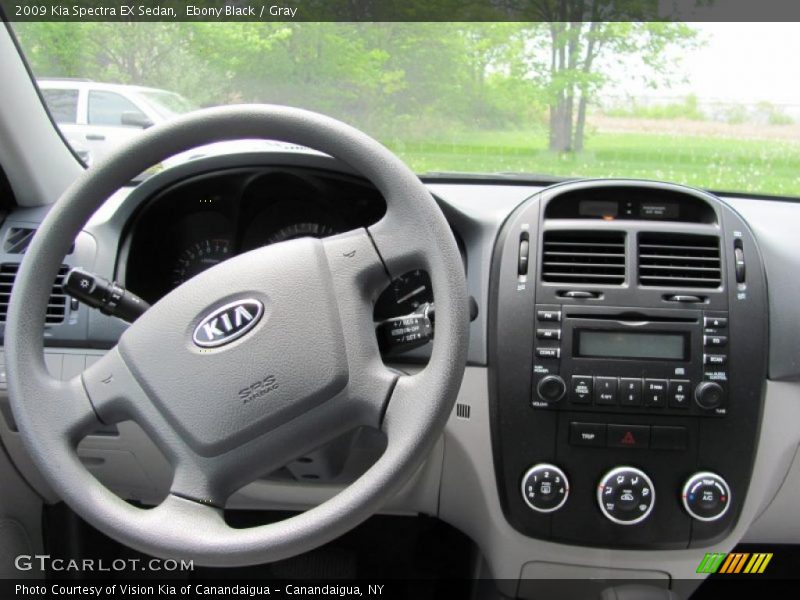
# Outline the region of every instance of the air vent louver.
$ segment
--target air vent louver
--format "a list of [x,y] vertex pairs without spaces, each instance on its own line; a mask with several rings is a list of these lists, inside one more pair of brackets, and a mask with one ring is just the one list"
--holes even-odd
[[[48,303],[45,323],[49,325],[61,324],[65,319],[68,303],[67,296],[63,289],[64,278],[70,268],[63,264],[54,283]],[[19,263],[2,263],[0,267],[0,324],[5,323],[12,289],[19,267]]]
[[36,231],[35,229],[22,227],[11,227],[8,231],[3,246],[3,252],[11,254],[24,254],[28,246]]
[[718,288],[721,284],[721,265],[719,239],[714,236],[688,235],[655,233],[653,234],[641,234],[639,238],[638,257],[639,262],[638,279],[641,286],[660,286],[674,288],[704,288],[709,289]]
[[542,280],[546,282],[573,284],[593,284],[622,285],[625,279],[625,234],[621,232],[602,233],[575,231],[548,231],[544,233],[542,272]]

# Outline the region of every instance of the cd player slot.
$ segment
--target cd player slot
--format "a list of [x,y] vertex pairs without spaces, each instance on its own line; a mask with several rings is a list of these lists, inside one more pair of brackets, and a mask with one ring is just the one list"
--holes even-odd
[[644,322],[659,323],[687,323],[696,324],[699,322],[698,318],[690,317],[672,317],[633,312],[625,312],[616,314],[600,313],[570,313],[565,315],[565,319],[587,319],[599,321],[609,321],[625,323],[640,323]]

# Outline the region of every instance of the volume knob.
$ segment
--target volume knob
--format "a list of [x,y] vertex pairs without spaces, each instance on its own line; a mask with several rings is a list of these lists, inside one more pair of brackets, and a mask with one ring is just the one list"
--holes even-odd
[[724,389],[717,383],[709,381],[704,381],[697,385],[694,394],[696,403],[702,408],[708,410],[719,407],[722,403],[724,395]]
[[547,375],[540,380],[537,385],[537,394],[542,401],[549,403],[554,403],[559,401],[566,394],[566,385],[564,381],[560,376],[554,375]]

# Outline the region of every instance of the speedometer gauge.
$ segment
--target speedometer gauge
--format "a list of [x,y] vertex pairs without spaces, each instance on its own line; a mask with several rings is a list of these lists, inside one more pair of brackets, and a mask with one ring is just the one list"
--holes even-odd
[[269,244],[305,237],[323,238],[336,233],[335,228],[327,223],[311,222],[301,222],[289,225],[278,230],[269,235],[266,241]]
[[231,243],[229,239],[218,238],[202,240],[188,247],[179,255],[172,272],[172,283],[176,287],[209,268],[228,259],[231,255]]

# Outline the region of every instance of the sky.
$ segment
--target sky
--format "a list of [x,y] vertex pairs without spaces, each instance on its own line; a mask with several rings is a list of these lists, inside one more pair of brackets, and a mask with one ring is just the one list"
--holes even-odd
[[630,77],[619,78],[620,83],[609,89],[608,93],[622,93],[638,96],[678,96],[694,93],[702,100],[719,100],[727,102],[752,103],[763,101],[800,106],[800,23],[691,23],[706,41],[704,46],[685,53],[680,67],[687,77],[687,82],[674,84],[668,89],[651,90],[642,84],[632,84]]

